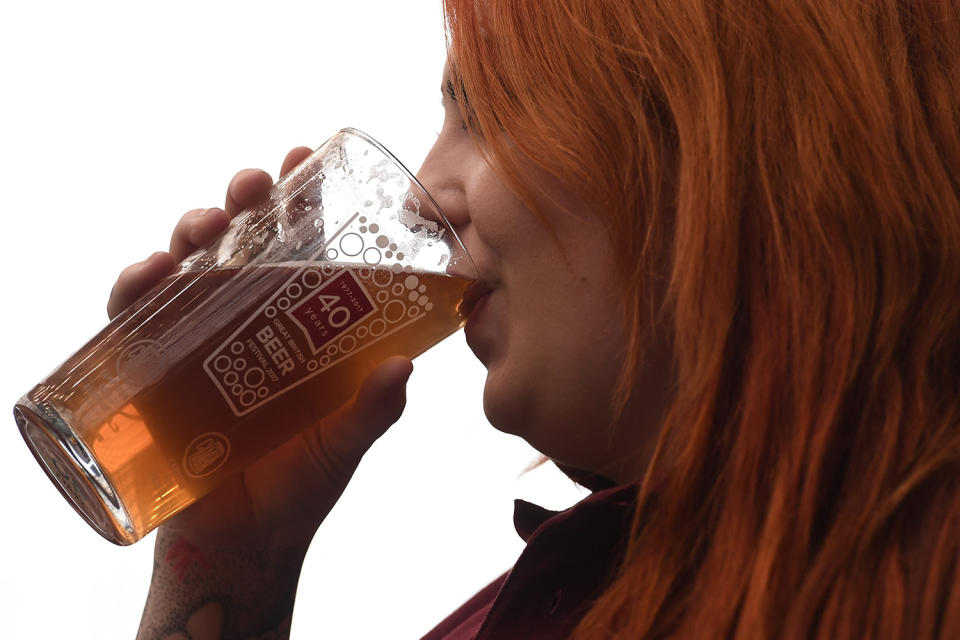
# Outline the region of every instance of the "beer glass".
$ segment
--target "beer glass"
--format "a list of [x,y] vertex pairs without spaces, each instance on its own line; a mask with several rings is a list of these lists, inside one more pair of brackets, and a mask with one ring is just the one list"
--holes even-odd
[[469,255],[436,204],[415,178],[384,147],[356,129],[343,129],[275,185],[264,204],[240,213],[216,241],[186,258],[175,272],[139,299],[16,404],[15,419],[28,446],[61,493],[97,532],[114,543],[129,545],[245,467],[348,400],[367,373],[386,357],[398,354],[415,357],[464,325],[459,307],[465,290],[478,275]]

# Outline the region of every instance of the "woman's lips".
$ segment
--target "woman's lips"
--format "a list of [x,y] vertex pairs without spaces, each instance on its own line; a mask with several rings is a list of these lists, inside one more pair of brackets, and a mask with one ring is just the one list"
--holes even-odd
[[468,320],[473,316],[477,309],[479,304],[486,298],[492,290],[492,287],[484,281],[477,280],[470,285],[465,292],[459,308],[459,314]]
[[478,298],[474,303],[467,318],[466,325],[468,327],[472,325],[476,325],[478,322],[491,292],[487,292],[487,293]]

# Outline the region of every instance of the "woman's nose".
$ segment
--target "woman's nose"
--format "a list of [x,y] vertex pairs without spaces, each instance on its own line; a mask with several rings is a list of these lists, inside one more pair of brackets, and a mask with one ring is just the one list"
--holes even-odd
[[460,167],[455,159],[437,143],[431,150],[417,174],[417,178],[425,190],[433,198],[448,221],[456,230],[470,223],[470,218],[466,204],[466,197],[464,187],[464,181],[459,171]]

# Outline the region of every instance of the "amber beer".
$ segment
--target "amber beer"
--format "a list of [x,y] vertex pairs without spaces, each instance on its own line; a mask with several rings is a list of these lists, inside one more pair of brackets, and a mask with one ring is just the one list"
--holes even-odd
[[[415,272],[407,268],[314,262],[178,273],[160,286],[163,293],[119,322],[128,326],[149,319],[151,335],[129,334],[120,343],[105,331],[50,377],[67,380],[59,397],[61,410],[109,479],[133,525],[132,542],[222,481],[348,400],[369,371],[386,357],[398,354],[414,357],[463,325],[458,305],[470,280],[443,274]],[[129,397],[101,398],[104,376],[114,376],[143,389]],[[243,300],[218,300],[217,293],[226,281],[243,277]],[[219,326],[217,316],[228,304],[233,323]],[[61,477],[61,488],[80,504],[92,496],[76,495]],[[207,335],[202,344],[193,345],[197,334]],[[80,380],[70,372],[82,369],[87,372]]]

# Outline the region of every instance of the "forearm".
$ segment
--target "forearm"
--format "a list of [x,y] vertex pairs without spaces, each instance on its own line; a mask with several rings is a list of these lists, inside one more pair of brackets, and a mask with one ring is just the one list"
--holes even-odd
[[266,638],[280,640],[288,638],[297,583],[306,549],[305,544],[282,549],[266,545],[257,549],[198,549],[180,538],[161,529],[157,536],[153,576],[137,640],[228,640],[234,638]]

